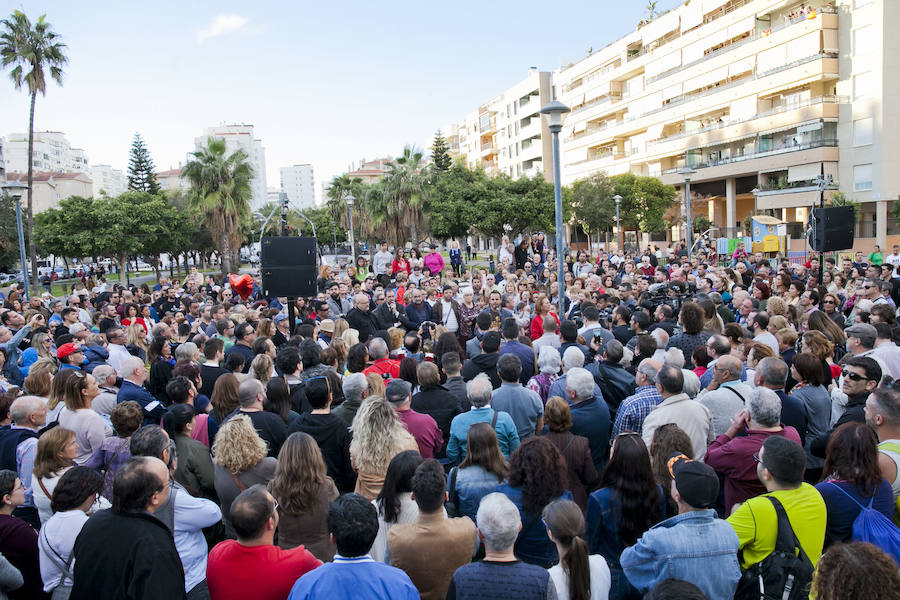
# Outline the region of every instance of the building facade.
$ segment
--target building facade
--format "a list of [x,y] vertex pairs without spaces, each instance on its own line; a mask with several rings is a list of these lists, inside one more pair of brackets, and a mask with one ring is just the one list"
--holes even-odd
[[[71,196],[91,197],[93,190],[93,182],[88,174],[76,171],[62,172],[45,172],[35,171],[33,175],[33,212],[37,214],[45,210],[58,207],[60,201]],[[7,176],[8,181],[18,181],[27,185],[27,173],[8,171]],[[27,197],[23,196],[23,209]]]
[[483,167],[489,175],[505,174],[515,179],[523,176],[532,177],[540,173],[552,181],[551,139],[546,124],[539,113],[540,109],[552,99],[552,73],[529,69],[527,77],[512,87],[483,104],[460,121],[445,127],[442,132],[447,141],[449,151],[452,155],[462,157],[469,168]]
[[253,178],[251,184],[252,191],[250,204],[252,209],[258,209],[266,203],[267,197],[265,151],[260,139],[254,138],[254,125],[240,124],[223,124],[218,126],[206,128],[200,137],[195,138],[195,148],[199,150],[205,147],[209,138],[219,138],[225,140],[227,157],[240,148],[247,154],[249,163],[253,170]]
[[[888,168],[898,160],[900,124],[900,79],[891,76],[900,61],[900,38],[888,34],[900,19],[885,0],[852,0],[797,2],[778,0],[693,0],[647,23],[603,49],[558,71],[555,82],[558,98],[572,109],[562,131],[562,183],[567,184],[601,171],[611,175],[628,172],[656,177],[679,188],[682,215],[686,175],[691,178],[691,216],[704,215],[719,228],[718,236],[738,234],[753,211],[768,209],[787,222],[793,238],[801,238],[810,210],[821,198],[814,179],[821,174],[831,176],[835,188],[850,199],[862,203],[857,248],[900,241],[895,219],[888,218],[891,201],[900,196],[900,171]],[[684,227],[674,222],[669,239],[679,239]],[[800,239],[793,249],[806,247]]]
[[178,168],[156,172],[157,181],[160,185],[160,189],[164,191],[177,189],[186,190],[190,187],[189,183],[182,177],[182,168],[180,162]]
[[283,167],[280,169],[281,189],[287,196],[289,202],[294,206],[302,209],[315,207],[315,194],[314,171],[312,164],[298,164],[288,167]]
[[365,183],[374,183],[378,181],[388,173],[389,165],[394,162],[392,158],[388,157],[371,160],[362,160],[357,168],[353,168],[345,174],[351,179],[360,178]]
[[98,197],[102,195],[113,197],[117,196],[127,191],[127,185],[128,181],[125,172],[119,169],[115,169],[109,165],[92,165],[90,168],[90,177],[93,183],[93,196]]
[[[34,170],[53,172],[75,171],[85,173],[90,172],[88,159],[83,149],[73,148],[62,132],[48,131],[35,131],[34,136],[32,161]],[[28,133],[13,133],[8,135],[4,142],[4,158],[7,171],[28,172]]]

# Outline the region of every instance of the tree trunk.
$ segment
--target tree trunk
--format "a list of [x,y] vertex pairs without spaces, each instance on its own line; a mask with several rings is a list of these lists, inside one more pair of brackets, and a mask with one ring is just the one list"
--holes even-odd
[[[33,234],[34,224],[33,189],[33,164],[34,124],[34,115],[37,91],[33,90],[31,95],[29,125],[28,150],[28,164],[27,181],[28,191],[27,214],[27,228],[26,233],[28,240],[28,256],[31,264],[32,291],[40,289],[36,256],[36,246]],[[23,278],[27,277],[26,272],[26,266],[22,264]]]
[[221,239],[221,257],[223,274],[226,274],[232,271],[232,257],[231,253],[230,240],[227,232],[223,232]]
[[119,267],[120,271],[119,276],[120,283],[124,286],[126,285],[127,253],[121,253],[118,258]]

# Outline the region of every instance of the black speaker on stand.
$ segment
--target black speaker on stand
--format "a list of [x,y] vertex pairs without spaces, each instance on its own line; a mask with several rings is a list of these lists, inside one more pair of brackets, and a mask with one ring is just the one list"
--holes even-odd
[[317,265],[316,238],[310,237],[262,237],[260,265],[264,295],[268,297],[286,297],[291,298],[315,296],[317,292],[316,284],[317,276]]
[[812,233],[809,240],[812,249],[819,252],[829,252],[849,249],[853,247],[854,239],[855,214],[853,207],[840,206],[838,207],[814,208],[812,216]]

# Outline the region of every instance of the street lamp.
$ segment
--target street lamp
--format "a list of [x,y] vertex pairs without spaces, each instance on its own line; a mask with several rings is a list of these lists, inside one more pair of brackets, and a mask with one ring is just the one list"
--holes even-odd
[[687,245],[689,252],[692,247],[692,229],[691,206],[690,188],[691,176],[697,172],[689,167],[685,167],[677,172],[684,177],[685,183],[685,204],[687,228]]
[[356,251],[354,234],[353,215],[353,206],[355,199],[352,194],[348,194],[345,199],[348,208],[350,229],[349,227],[349,233],[351,248],[352,262],[355,270],[356,266]]
[[620,218],[620,204],[622,197],[618,194],[613,197],[616,207],[616,223],[617,245],[617,251],[622,251],[621,233]]
[[570,111],[569,107],[554,99],[539,111],[547,117],[547,124],[552,136],[552,141],[554,172],[555,214],[558,291],[558,305],[559,315],[563,314],[565,309],[563,304],[565,295],[564,278],[563,234],[562,229],[562,209],[560,163],[559,136],[562,126],[564,115]]
[[24,287],[25,299],[29,300],[29,284],[26,265],[24,237],[21,212],[21,197],[28,186],[18,181],[13,181],[2,185],[2,188],[5,193],[12,197],[15,203],[15,209],[19,248],[20,257]]

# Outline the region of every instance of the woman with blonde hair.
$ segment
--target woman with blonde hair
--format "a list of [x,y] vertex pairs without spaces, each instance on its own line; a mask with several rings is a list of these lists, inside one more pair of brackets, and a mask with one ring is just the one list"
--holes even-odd
[[754,380],[756,367],[763,358],[774,357],[775,354],[771,347],[766,344],[755,341],[748,351],[746,365],[746,383],[751,387],[755,387]]
[[75,373],[80,372],[74,369],[64,369],[55,374],[52,379],[47,405],[48,411],[46,418],[46,423],[51,423],[58,420],[59,414],[65,406],[65,386],[70,378],[76,377]]
[[236,415],[224,423],[216,434],[212,449],[214,468],[214,485],[226,524],[230,530],[230,507],[235,498],[243,491],[256,484],[267,485],[274,476],[278,462],[275,458],[267,456],[268,450],[266,442],[260,437],[247,415]]
[[346,319],[340,318],[334,319],[334,330],[332,334],[332,342],[339,339],[343,339],[343,333],[349,329],[349,325]]
[[352,422],[353,438],[350,447],[351,463],[358,476],[355,491],[370,500],[374,500],[381,490],[389,463],[396,454],[405,450],[418,450],[418,445],[392,407],[383,396],[378,395],[365,398]]
[[146,332],[141,324],[134,323],[125,329],[126,337],[126,348],[130,354],[137,357],[146,362],[147,360],[147,352],[149,348],[146,339]]
[[316,440],[304,432],[294,432],[287,439],[280,450],[274,477],[268,484],[269,491],[278,503],[279,521],[278,546],[286,550],[303,545],[321,561],[326,562],[333,560],[336,549],[331,541],[326,519],[329,506],[340,495],[333,481],[328,475],[322,454]]
[[346,342],[342,339],[333,336],[330,346],[330,348],[335,351],[336,359],[335,371],[339,374],[343,374],[345,371],[348,349]]
[[271,319],[265,318],[259,320],[256,329],[256,338],[263,337],[270,338],[274,336],[276,331],[274,323]]
[[274,374],[274,361],[268,354],[257,354],[251,363],[250,370],[251,376],[264,384],[267,384]]
[[[34,458],[31,486],[34,504],[37,509],[41,526],[52,516],[51,501],[55,487],[64,473],[76,465],[75,460],[79,450],[74,431],[62,427],[56,427],[43,433],[39,439]],[[110,504],[106,499],[101,498],[93,505],[98,509],[110,508]]]
[[41,398],[46,404],[52,383],[52,373],[45,370],[38,372],[29,374],[25,379],[23,383],[26,394]]
[[771,296],[767,302],[767,312],[771,318],[776,315],[784,317],[788,314],[787,304],[783,298],[779,296]]
[[359,343],[359,331],[353,328],[348,328],[342,333],[341,338],[347,344],[348,348],[350,348]]
[[52,343],[52,339],[48,333],[43,332],[39,332],[32,335],[31,346],[22,353],[19,363],[19,369],[23,377],[27,377],[31,366],[40,358],[47,358],[52,360],[54,358],[51,352]]

